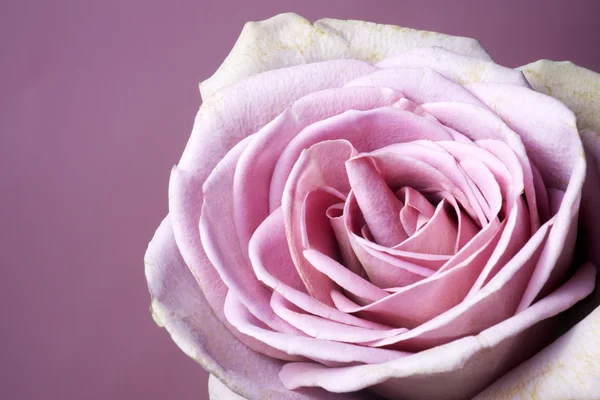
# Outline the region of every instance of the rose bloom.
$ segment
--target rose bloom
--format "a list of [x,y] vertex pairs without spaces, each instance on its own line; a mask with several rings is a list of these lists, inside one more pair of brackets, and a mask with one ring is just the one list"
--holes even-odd
[[199,85],[203,101],[182,158],[173,169],[169,184],[169,213],[151,241],[145,259],[154,319],[165,327],[179,347],[211,373],[210,389],[213,399],[425,399],[600,398],[600,313],[594,291],[600,251],[598,244],[600,183],[596,162],[600,149],[596,132],[600,132],[600,75],[569,63],[539,61],[514,70],[496,64],[476,40],[365,22],[324,19],[313,24],[294,14],[283,14],[259,23],[248,23],[227,59],[213,76]]

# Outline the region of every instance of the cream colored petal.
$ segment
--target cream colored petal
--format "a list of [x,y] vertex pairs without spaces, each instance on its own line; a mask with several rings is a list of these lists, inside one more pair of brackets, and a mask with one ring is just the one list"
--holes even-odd
[[208,383],[209,399],[212,400],[246,400],[246,399],[233,392],[218,379],[214,375],[210,375]]
[[533,88],[538,91],[549,95],[565,103],[575,114],[578,120],[578,129],[583,130],[590,130],[594,132],[600,132],[600,74],[574,64],[570,62],[558,62],[546,60],[540,60],[536,62],[517,68],[522,71]]
[[486,400],[533,399],[556,400],[569,399],[578,400],[600,399],[600,307],[559,339],[539,353],[534,357],[513,370],[477,396],[473,400]]
[[312,24],[304,18],[294,13],[284,13],[260,22],[247,22],[231,52],[213,76],[200,84],[201,95],[204,99],[225,86],[261,72],[296,65],[328,60],[353,58],[375,63],[391,55],[418,46],[438,46],[469,56],[486,59],[491,59],[477,40],[438,33],[360,21],[350,21],[331,19],[323,19]]

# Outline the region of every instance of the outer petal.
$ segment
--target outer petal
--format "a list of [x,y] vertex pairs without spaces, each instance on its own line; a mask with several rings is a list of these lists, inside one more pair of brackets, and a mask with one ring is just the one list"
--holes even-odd
[[[600,393],[600,369],[596,361],[600,356],[600,309],[596,309],[567,333],[534,357],[512,371],[476,397],[476,400],[495,399],[529,398],[560,399],[590,399]],[[571,63],[542,60],[520,67],[535,90],[550,95],[566,104],[577,115],[577,124],[580,130],[589,130],[600,131],[600,75]],[[600,182],[596,168],[598,157],[597,134],[582,134],[589,159],[581,206],[582,235],[587,238],[589,255],[593,260],[599,260],[596,242],[598,226],[597,205]],[[598,305],[598,294],[586,305],[567,314],[566,318],[575,318],[591,306]]]
[[476,40],[468,38],[451,36],[433,32],[415,30],[391,25],[383,25],[360,21],[347,21],[331,19],[323,19],[312,24],[304,18],[294,13],[284,13],[260,22],[247,22],[231,52],[216,72],[199,86],[203,99],[211,95],[223,87],[261,72],[289,66],[328,60],[353,58],[373,62],[377,62],[393,54],[404,51],[416,46],[440,46],[461,54],[490,60],[490,57]]
[[426,47],[425,46],[415,48],[393,57],[388,58],[376,65],[381,68],[418,68],[429,67],[449,79],[462,85],[475,82],[492,82],[505,83],[529,87],[528,83],[523,74],[518,71],[499,65],[492,61],[474,58],[457,53],[441,47]]
[[[339,60],[329,62],[299,66],[299,67],[268,72],[223,89],[206,101],[199,110],[189,141],[177,167],[173,169],[169,186],[169,212],[179,250],[183,258],[206,294],[207,301],[220,319],[224,321],[223,304],[227,289],[205,254],[200,239],[198,225],[203,198],[202,186],[212,170],[234,145],[266,124],[296,100],[310,93],[333,87],[343,86],[346,82],[373,71],[375,68],[366,63],[355,60]],[[268,105],[261,99],[266,98],[277,98],[278,102]]]
[[474,400],[506,400],[518,398],[531,398],[552,400],[571,399],[597,399],[600,392],[600,343],[600,307],[551,345],[543,350],[534,357],[513,370],[477,396]]
[[557,62],[546,60],[541,60],[518,68],[524,73],[531,86],[537,91],[553,97],[565,103],[577,116],[577,125],[580,130],[589,130],[600,133],[600,74],[574,64],[570,62]]
[[[284,363],[256,352],[242,344],[222,323],[213,313],[196,281],[180,255],[173,234],[169,216],[161,224],[150,243],[144,259],[145,263],[145,273],[152,298],[152,314],[158,325],[165,328],[182,351],[202,365],[205,369],[223,381],[235,392],[249,399],[264,398],[306,400],[339,399],[338,395],[333,395],[322,390],[314,391],[289,391],[284,388],[277,376]],[[356,399],[353,395],[344,399]]]
[[210,400],[246,400],[246,398],[242,397],[237,394],[233,392],[218,379],[214,375],[210,375],[208,383],[209,396]]

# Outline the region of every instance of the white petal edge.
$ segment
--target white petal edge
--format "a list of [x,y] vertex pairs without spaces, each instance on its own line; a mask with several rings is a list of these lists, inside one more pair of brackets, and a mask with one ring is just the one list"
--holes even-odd
[[209,376],[208,384],[209,400],[246,400],[246,398],[242,397],[237,394],[233,392],[218,379],[213,375]]
[[594,312],[549,346],[532,358],[511,371],[473,399],[476,400],[506,400],[518,398],[555,400],[566,399],[598,399],[600,395],[600,342],[600,308],[597,308]]
[[361,21],[350,20],[322,19],[313,23],[294,13],[284,13],[262,21],[246,23],[239,37],[230,53],[215,73],[209,78],[200,84],[200,92],[204,100],[221,88],[261,72],[296,65],[328,60],[354,58],[372,63],[376,63],[391,55],[419,46],[438,46],[468,56],[490,60],[490,57],[476,39],[446,35],[439,33]]
[[568,61],[558,62],[547,60],[540,60],[517,68],[523,72],[532,87],[537,91],[553,97],[567,105],[576,115],[579,130],[589,130],[595,132],[600,132],[600,74]]

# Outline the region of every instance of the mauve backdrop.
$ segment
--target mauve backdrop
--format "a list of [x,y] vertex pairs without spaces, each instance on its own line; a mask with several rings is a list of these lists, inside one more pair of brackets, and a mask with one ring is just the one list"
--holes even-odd
[[294,11],[312,20],[327,17],[368,20],[478,38],[498,62],[514,67],[542,58],[571,61],[600,72],[598,1],[388,1],[363,0],[275,1],[162,1],[4,0],[0,6],[0,125],[1,261],[0,294],[3,307],[0,329],[0,399],[192,399],[207,399],[207,374],[173,344],[165,330],[158,328],[151,319],[142,258],[147,244],[167,210],[167,185],[171,167],[177,162],[187,140],[200,99],[196,84],[210,75],[229,52],[245,21],[264,19],[281,12]]

